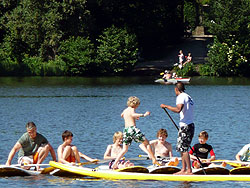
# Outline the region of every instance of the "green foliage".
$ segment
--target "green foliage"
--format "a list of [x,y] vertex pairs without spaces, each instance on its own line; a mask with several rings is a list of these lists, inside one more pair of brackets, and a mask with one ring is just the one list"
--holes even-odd
[[192,28],[190,29],[194,30],[196,26],[196,11],[194,3],[189,1],[184,1],[183,16],[184,14],[184,22],[186,26]]
[[64,62],[66,66],[66,71],[68,75],[78,75],[91,74],[91,71],[95,71],[96,65],[94,61],[94,46],[88,38],[76,37],[78,38],[72,37],[69,38],[69,39],[62,42],[59,48],[58,53],[58,57],[57,59]]
[[53,61],[51,60],[47,62],[43,62],[43,59],[39,57],[30,57],[27,55],[26,54],[23,60],[23,64],[24,70],[23,74],[25,75],[36,76],[60,76],[65,75],[65,63],[62,61]]
[[209,31],[215,35],[214,44],[210,46],[208,57],[209,57],[208,62],[211,69],[210,75],[223,76],[249,76],[250,70],[250,66],[247,61],[250,57],[250,37],[250,0],[210,0],[210,12],[206,16],[206,25],[209,27]]
[[227,42],[229,43],[221,43],[216,38],[208,53],[208,58],[209,56],[208,62],[215,76],[246,76],[249,72],[250,66],[247,60],[247,57],[242,54],[245,52],[248,48],[249,50],[248,43],[247,45],[243,44],[241,44],[237,41],[232,40],[232,39]]
[[197,72],[195,67],[193,63],[191,62],[189,63],[188,63],[183,67],[181,69],[177,66],[173,68],[175,69],[173,69],[179,77],[193,76],[197,75]]
[[131,71],[131,70],[134,66],[137,60],[137,56],[138,50],[137,46],[136,37],[134,34],[130,34],[127,30],[126,28],[121,29],[114,26],[111,27],[106,29],[97,41],[99,42],[99,46],[97,48],[97,61],[99,65],[102,72],[103,73],[123,73]]

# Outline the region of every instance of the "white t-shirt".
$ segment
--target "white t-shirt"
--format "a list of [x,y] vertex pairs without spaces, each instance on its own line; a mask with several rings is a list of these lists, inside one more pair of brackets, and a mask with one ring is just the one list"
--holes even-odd
[[193,123],[193,113],[194,103],[191,97],[187,94],[183,92],[184,93],[179,94],[176,99],[176,105],[178,104],[182,104],[184,105],[183,108],[180,113],[180,124],[179,122],[180,127],[188,125],[192,123]]
[[238,155],[242,156],[242,161],[250,161],[250,144],[248,144],[244,146],[238,153]]

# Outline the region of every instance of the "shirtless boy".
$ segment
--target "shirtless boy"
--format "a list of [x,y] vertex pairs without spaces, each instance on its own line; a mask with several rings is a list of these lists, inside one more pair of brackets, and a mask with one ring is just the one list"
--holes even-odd
[[105,153],[104,154],[104,159],[115,159],[122,150],[122,145],[123,133],[119,131],[117,132],[115,132],[113,136],[113,144],[108,145]]
[[144,134],[136,127],[136,122],[140,117],[144,117],[150,115],[150,112],[148,111],[143,114],[136,113],[135,111],[138,107],[140,105],[140,101],[138,97],[133,96],[128,98],[127,105],[128,107],[122,112],[121,117],[124,118],[125,123],[125,127],[123,133],[123,148],[116,158],[116,159],[112,167],[113,169],[117,169],[118,167],[118,163],[128,150],[129,145],[131,145],[133,139],[137,142],[141,142],[143,144],[142,147],[143,148],[148,151],[149,156],[152,160],[153,164],[157,164],[158,163],[155,157],[152,152],[151,147],[146,148],[149,144],[148,140],[146,139]]
[[[150,141],[150,145],[152,149],[154,155],[161,158],[168,157],[172,158],[167,162],[163,161],[162,160],[161,165],[172,166],[177,166],[179,162],[178,159],[179,158],[174,158],[173,155],[172,148],[172,144],[166,141],[166,139],[168,136],[167,130],[165,129],[159,129],[156,136],[157,136],[158,139]],[[146,152],[147,154],[147,151],[143,151]],[[141,145],[140,146],[141,148]]]
[[81,157],[88,161],[97,161],[97,159],[93,159],[85,155],[78,151],[77,147],[73,145],[72,144],[73,137],[73,133],[67,130],[63,132],[62,136],[63,144],[60,145],[57,150],[58,158],[58,160],[59,162],[67,164],[68,163],[73,163],[77,162],[80,163],[80,157]]

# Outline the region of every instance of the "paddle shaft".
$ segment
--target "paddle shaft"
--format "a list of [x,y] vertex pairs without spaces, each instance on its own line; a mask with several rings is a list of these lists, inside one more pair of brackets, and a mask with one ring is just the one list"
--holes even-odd
[[[165,108],[163,108],[166,113],[172,122],[175,126],[178,131],[179,131],[179,128],[172,118],[168,112]],[[195,155],[195,156],[199,162],[205,175],[206,175],[206,172],[205,171],[202,163],[197,155]],[[190,145],[189,147],[192,151],[194,154],[194,151]]]

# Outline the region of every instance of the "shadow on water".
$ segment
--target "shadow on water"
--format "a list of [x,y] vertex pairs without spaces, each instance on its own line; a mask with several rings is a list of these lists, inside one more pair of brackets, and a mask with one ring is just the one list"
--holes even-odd
[[[69,87],[80,85],[96,86],[101,85],[118,85],[141,84],[157,84],[153,81],[157,78],[152,76],[134,77],[121,77],[116,76],[112,77],[0,77],[0,86],[11,86],[13,87],[22,85],[23,86],[57,86],[59,85]],[[215,77],[205,77],[197,76],[191,78],[190,85],[250,85],[250,78],[242,77],[221,77],[223,78]]]

